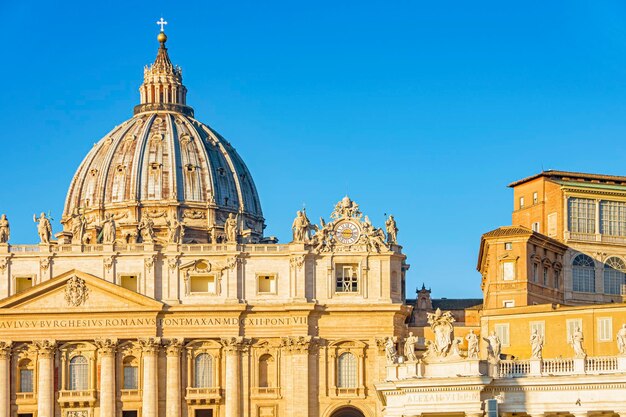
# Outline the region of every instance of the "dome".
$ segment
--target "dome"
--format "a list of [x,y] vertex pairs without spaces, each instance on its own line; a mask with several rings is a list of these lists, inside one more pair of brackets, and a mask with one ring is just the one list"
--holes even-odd
[[252,177],[242,159],[228,141],[208,126],[195,119],[193,109],[186,105],[186,89],[182,83],[182,70],[171,64],[165,46],[166,36],[159,36],[160,46],[155,63],[144,70],[144,82],[140,88],[141,104],[135,107],[135,116],[116,127],[97,143],[82,162],[73,179],[67,196],[62,221],[64,228],[63,237],[75,243],[94,243],[102,241],[102,227],[110,218],[115,222],[113,227],[114,241],[130,243],[153,238],[142,236],[140,228],[148,222],[152,228],[154,241],[171,241],[171,224],[180,224],[184,230],[179,241],[198,243],[227,241],[225,226],[230,216],[236,219],[236,240],[243,242],[257,242],[261,237],[265,226],[259,199]]

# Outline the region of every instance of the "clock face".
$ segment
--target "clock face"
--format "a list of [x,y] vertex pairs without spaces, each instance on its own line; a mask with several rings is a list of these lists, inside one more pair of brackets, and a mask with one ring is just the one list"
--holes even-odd
[[358,240],[360,233],[360,229],[355,223],[351,222],[342,222],[336,227],[335,232],[335,236],[338,241],[343,244],[354,244]]

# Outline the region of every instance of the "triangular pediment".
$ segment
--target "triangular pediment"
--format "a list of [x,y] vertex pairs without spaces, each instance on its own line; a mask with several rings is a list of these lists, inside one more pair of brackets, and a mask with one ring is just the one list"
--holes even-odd
[[39,284],[25,291],[0,301],[0,312],[19,312],[100,311],[156,311],[161,310],[163,306],[161,302],[111,283],[92,275],[76,270],[71,270],[52,279]]

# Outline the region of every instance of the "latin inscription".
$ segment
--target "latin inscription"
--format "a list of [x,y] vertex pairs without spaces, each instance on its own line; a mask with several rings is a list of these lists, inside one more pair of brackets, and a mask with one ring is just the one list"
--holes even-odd
[[467,402],[478,401],[480,398],[480,394],[476,392],[452,392],[448,393],[444,392],[438,393],[410,394],[406,396],[406,403],[411,404],[422,403],[420,404],[431,403],[450,403]]
[[58,328],[87,328],[110,327],[144,327],[148,326],[173,327],[251,326],[274,326],[307,325],[307,317],[262,317],[246,318],[226,317],[222,318],[218,317],[186,317],[184,318],[134,318],[90,319],[33,320],[0,321],[0,329],[35,329]]

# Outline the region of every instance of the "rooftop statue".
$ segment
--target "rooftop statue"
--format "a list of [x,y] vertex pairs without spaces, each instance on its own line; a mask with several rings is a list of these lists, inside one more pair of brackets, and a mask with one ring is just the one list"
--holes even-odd
[[310,232],[313,228],[304,210],[300,211],[297,211],[297,215],[293,222],[292,226],[293,236],[293,242],[300,243],[306,243],[310,241],[311,237]]
[[341,201],[337,203],[333,212],[330,217],[335,220],[345,218],[361,218],[362,214],[359,209],[358,204],[353,201],[346,195]]
[[577,328],[572,334],[570,339],[570,343],[572,346],[576,358],[584,358],[587,356],[583,346],[584,337],[581,328]]
[[434,313],[427,313],[427,320],[435,336],[433,349],[437,357],[443,358],[449,355],[452,346],[453,332],[454,331],[453,324],[456,321],[449,310],[444,313],[438,308]]
[[487,347],[488,353],[488,357],[489,361],[495,363],[499,362],[501,353],[501,341],[494,330],[488,337],[483,339],[488,343]]
[[623,324],[620,330],[618,331],[617,336],[617,344],[620,354],[625,355],[626,355],[626,324]]
[[237,243],[237,222],[238,224],[237,217],[233,213],[229,213],[228,217],[225,222],[224,227],[224,231],[227,242],[232,243]]
[[538,333],[536,328],[534,329],[530,337],[531,351],[531,359],[542,359],[542,352],[544,341],[543,336]]
[[138,226],[138,229],[143,242],[146,243],[154,243],[155,234],[154,231],[154,221],[148,217],[141,220]]
[[469,359],[479,359],[479,340],[477,335],[475,334],[473,329],[472,328],[465,338],[468,344],[467,357]]
[[399,229],[397,227],[396,222],[393,216],[394,215],[390,215],[385,224],[386,228],[387,236],[387,243],[390,244],[397,244],[397,233]]
[[80,209],[76,209],[71,221],[72,243],[77,244],[82,244],[86,226],[86,219],[84,214],[80,213]]
[[168,242],[171,243],[179,244],[183,242],[184,232],[184,227],[182,223],[175,217],[166,220],[166,224],[168,228]]
[[38,224],[37,228],[38,234],[40,238],[40,243],[46,244],[50,242],[52,231],[50,220],[46,216],[42,211],[38,219],[35,213],[33,216],[33,221]]
[[320,226],[314,226],[316,231],[315,235],[313,237],[312,241],[315,246],[314,250],[318,253],[330,250],[330,248],[334,242],[334,238],[333,229],[332,223],[325,223],[324,219],[320,217]]
[[100,234],[99,238],[101,238],[102,243],[109,244],[114,244],[116,237],[116,226],[115,221],[112,214],[108,213],[106,216],[102,226],[102,230]]
[[386,342],[385,345],[385,350],[387,362],[390,365],[396,363],[397,359],[397,351],[392,337],[388,337]]
[[10,226],[6,214],[2,214],[0,218],[0,244],[4,244],[8,243],[10,236]]
[[408,361],[417,361],[417,358],[415,354],[415,347],[417,343],[417,337],[413,336],[413,332],[409,332],[409,336],[406,338],[404,346],[404,355]]

